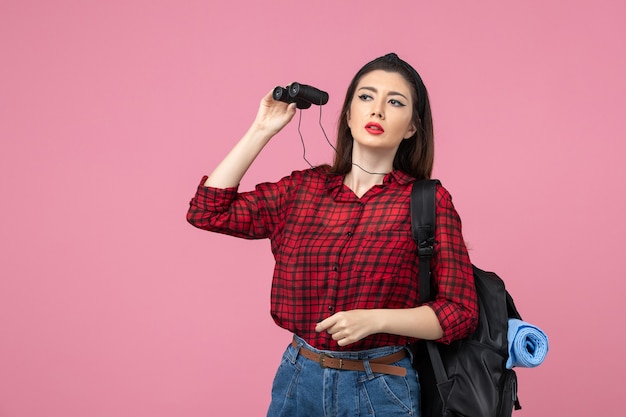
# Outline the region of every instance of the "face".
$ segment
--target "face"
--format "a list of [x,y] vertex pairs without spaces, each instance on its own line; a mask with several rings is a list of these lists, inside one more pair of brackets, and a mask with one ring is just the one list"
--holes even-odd
[[376,148],[397,149],[402,140],[410,138],[415,132],[416,128],[412,122],[413,96],[411,86],[399,73],[376,70],[365,74],[358,83],[349,109],[347,121],[356,145]]

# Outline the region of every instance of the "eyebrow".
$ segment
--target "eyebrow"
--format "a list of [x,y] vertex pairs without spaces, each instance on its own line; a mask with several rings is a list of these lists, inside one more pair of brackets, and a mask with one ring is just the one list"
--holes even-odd
[[[378,91],[375,87],[367,86],[362,86],[364,87],[360,87],[357,91],[364,90],[373,91],[371,92],[378,93]],[[397,95],[402,97],[408,101],[408,98],[403,94],[399,92],[394,91],[390,91],[388,94],[388,95],[393,96]]]

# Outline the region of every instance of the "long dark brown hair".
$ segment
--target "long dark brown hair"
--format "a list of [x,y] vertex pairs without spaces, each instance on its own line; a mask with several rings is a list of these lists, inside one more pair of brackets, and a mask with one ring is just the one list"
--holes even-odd
[[347,120],[347,115],[357,86],[361,78],[365,75],[376,70],[399,73],[410,84],[413,101],[412,122],[417,129],[415,134],[408,139],[402,141],[396,153],[393,164],[394,169],[400,170],[418,179],[427,179],[431,177],[434,158],[434,141],[432,117],[427,91],[417,71],[393,52],[368,63],[359,70],[352,80],[348,88],[338,123],[338,133],[335,158],[330,169],[331,173],[346,175],[352,168],[352,158],[353,138]]

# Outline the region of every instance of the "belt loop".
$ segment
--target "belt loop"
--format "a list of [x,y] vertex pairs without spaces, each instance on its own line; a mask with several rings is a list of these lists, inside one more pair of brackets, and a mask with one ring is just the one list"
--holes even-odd
[[294,336],[293,340],[290,344],[287,350],[287,359],[293,364],[295,364],[297,360],[299,353],[300,349],[303,345],[303,341],[298,339]]
[[366,375],[368,380],[370,380],[374,379],[374,374],[372,370],[370,365],[370,361],[368,359],[364,359],[366,360],[363,360],[363,363],[365,370]]
[[413,364],[414,357],[412,349],[411,350],[410,346],[405,346],[404,351],[405,349],[405,351],[409,357],[411,364]]

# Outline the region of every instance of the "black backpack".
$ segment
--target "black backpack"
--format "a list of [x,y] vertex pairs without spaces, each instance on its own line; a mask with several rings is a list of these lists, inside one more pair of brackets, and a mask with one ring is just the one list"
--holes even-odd
[[[508,356],[508,345],[507,334],[509,318],[521,318],[502,280],[494,272],[486,272],[474,266],[473,270],[479,306],[479,320],[477,330],[465,339],[454,341],[449,346],[431,341],[419,341],[413,344],[414,366],[418,373],[421,389],[422,417],[460,416],[469,417],[511,417],[513,408],[521,409],[517,396],[517,377],[515,372],[505,366]],[[435,230],[435,195],[437,180],[419,180],[414,183],[411,198],[412,233],[418,244],[420,287],[420,303],[430,300],[430,260],[433,253]]]

